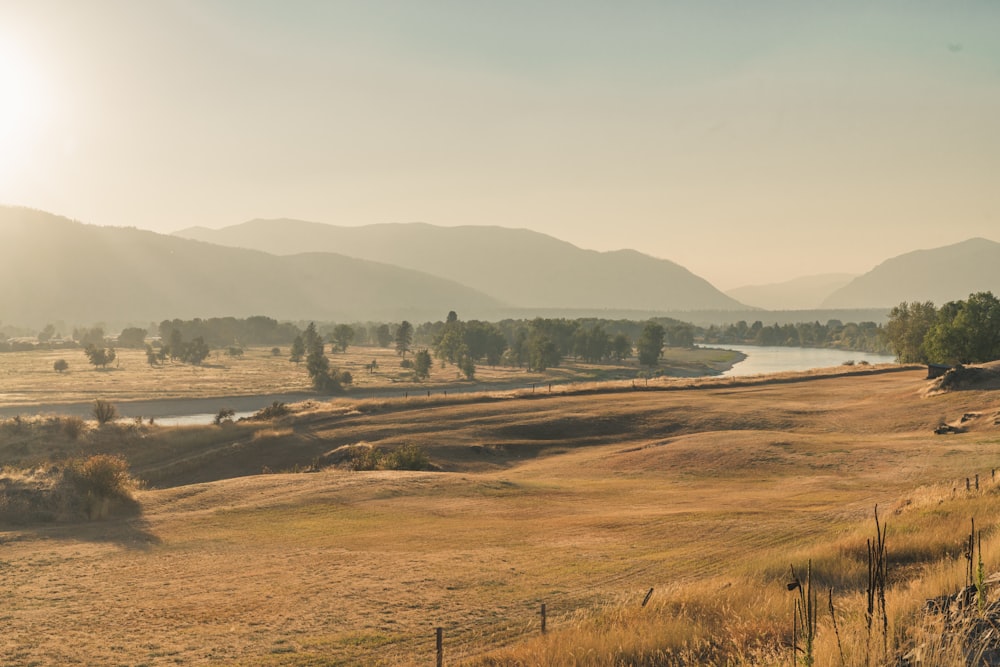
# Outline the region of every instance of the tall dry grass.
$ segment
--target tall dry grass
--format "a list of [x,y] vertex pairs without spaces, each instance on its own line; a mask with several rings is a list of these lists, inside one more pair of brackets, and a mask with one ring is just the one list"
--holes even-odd
[[[884,516],[888,559],[888,583],[885,595],[887,628],[884,638],[878,617],[869,622],[867,596],[868,541],[875,538],[875,521],[862,522],[833,543],[807,546],[789,553],[773,552],[757,556],[737,577],[709,577],[656,591],[647,606],[641,606],[641,597],[632,597],[556,620],[551,631],[464,663],[472,666],[507,667],[550,666],[554,667],[686,665],[843,665],[851,667],[882,665],[969,665],[992,646],[985,638],[994,637],[1000,622],[999,591],[988,589],[984,607],[954,603],[954,596],[967,585],[966,543],[969,533],[969,517],[975,516],[982,531],[982,556],[986,573],[1000,569],[1000,486],[991,483],[978,491],[955,493],[951,484],[918,489]],[[789,563],[801,574],[811,560],[813,584],[818,590],[817,620],[811,660],[804,650],[804,634],[796,638],[796,661],[792,654],[796,591],[789,591]],[[928,601],[947,597],[944,612],[928,611]]]

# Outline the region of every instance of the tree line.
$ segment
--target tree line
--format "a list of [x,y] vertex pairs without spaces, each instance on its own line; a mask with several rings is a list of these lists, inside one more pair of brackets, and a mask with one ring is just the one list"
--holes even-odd
[[758,320],[749,325],[745,320],[724,327],[712,326],[697,330],[697,335],[706,344],[734,344],[775,346],[832,348],[882,354],[889,354],[891,350],[882,327],[875,322],[845,323],[833,318],[822,325],[819,321],[780,325],[776,323],[768,326]]
[[1000,359],[1000,301],[990,291],[971,294],[966,300],[948,302],[938,308],[931,302],[903,302],[891,310],[885,329],[887,341],[900,363],[918,363],[959,364],[983,363]]

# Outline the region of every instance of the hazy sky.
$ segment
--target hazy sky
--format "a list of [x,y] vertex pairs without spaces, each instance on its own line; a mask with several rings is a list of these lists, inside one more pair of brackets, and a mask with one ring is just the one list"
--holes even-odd
[[527,227],[597,250],[630,247],[678,262],[722,288],[835,271],[864,272],[888,256],[980,236],[1000,241],[1000,2],[766,2],[671,2],[412,0],[307,1],[205,0],[0,0],[0,202],[39,208],[91,223],[135,226],[166,232],[197,224],[216,228],[258,217],[289,217],[348,225],[406,221]]

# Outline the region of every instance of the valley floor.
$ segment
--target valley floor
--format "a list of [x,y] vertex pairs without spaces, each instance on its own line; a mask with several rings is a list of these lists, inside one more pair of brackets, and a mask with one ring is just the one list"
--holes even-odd
[[[960,486],[975,473],[987,479],[1000,462],[1000,428],[990,420],[968,433],[935,437],[934,426],[974,412],[992,415],[1000,406],[994,393],[971,391],[926,397],[923,371],[904,371],[677,390],[540,396],[438,404],[399,399],[318,406],[271,424],[181,430],[192,438],[199,433],[225,433],[223,445],[191,466],[180,449],[155,450],[151,435],[126,447],[138,475],[157,481],[138,495],[142,514],[128,518],[69,525],[6,526],[0,534],[0,594],[5,632],[0,640],[0,664],[207,664],[228,665],[427,664],[434,658],[434,628],[443,627],[448,665],[538,634],[540,604],[546,603],[550,631],[578,622],[581,614],[619,604],[638,605],[651,587],[657,599],[690,582],[762,575],[780,595],[792,556],[846,540],[879,507],[898,508],[922,485]],[[359,441],[389,448],[408,443],[424,449],[439,469],[433,472],[353,472],[329,468],[315,473],[280,473]]]

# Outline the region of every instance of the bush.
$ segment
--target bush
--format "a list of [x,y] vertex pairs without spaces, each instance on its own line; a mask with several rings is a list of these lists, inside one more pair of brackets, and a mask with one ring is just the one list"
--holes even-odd
[[230,408],[224,408],[219,410],[214,419],[214,423],[216,426],[220,426],[224,424],[229,424],[233,422],[233,418],[235,414],[234,410]]
[[99,399],[94,402],[92,413],[99,425],[104,425],[117,419],[118,415],[116,407],[109,402]]
[[429,468],[430,462],[427,456],[419,446],[407,444],[389,452],[373,447],[361,447],[352,457],[348,465],[351,470],[360,471],[385,470],[424,470]]
[[407,369],[411,369],[415,366],[412,360],[404,358],[399,365],[403,368]]
[[84,431],[86,427],[84,420],[82,418],[74,416],[70,416],[61,418],[61,426],[64,433],[70,440],[77,440]]
[[135,506],[133,492],[137,484],[129,472],[128,462],[122,456],[103,454],[99,454],[87,458],[70,461],[63,471],[63,481],[76,492],[75,505],[89,519],[107,518],[115,505]]
[[251,418],[254,420],[270,420],[279,418],[287,415],[291,413],[291,411],[284,402],[274,401],[271,406],[266,407],[256,412]]
[[99,454],[87,458],[70,461],[64,470],[64,478],[81,493],[109,499],[131,499],[136,484],[129,472],[128,461],[119,455]]
[[69,368],[68,362],[64,359],[60,359],[54,362],[53,367],[55,371],[61,373],[65,371]]
[[271,355],[276,357],[281,355],[281,351],[279,347],[272,347],[271,350]]

